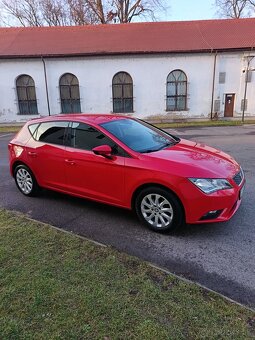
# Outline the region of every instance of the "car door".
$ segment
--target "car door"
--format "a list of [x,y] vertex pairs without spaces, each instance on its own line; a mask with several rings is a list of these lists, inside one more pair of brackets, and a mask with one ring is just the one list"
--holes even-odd
[[52,122],[47,122],[41,123],[33,134],[33,141],[31,141],[27,147],[27,155],[30,166],[38,181],[41,186],[54,189],[64,190],[66,186],[65,166],[66,152],[64,144],[65,133],[68,126],[68,122],[62,121],[54,121]]
[[[68,189],[72,193],[109,203],[121,205],[123,201],[125,180],[125,158],[129,156],[113,141],[102,133],[101,131],[89,125],[83,123],[73,122],[69,130],[69,145],[66,149],[67,154],[66,161],[66,169]],[[95,155],[92,150],[94,147],[106,144],[112,147],[114,151],[114,156],[110,159],[99,155]]]

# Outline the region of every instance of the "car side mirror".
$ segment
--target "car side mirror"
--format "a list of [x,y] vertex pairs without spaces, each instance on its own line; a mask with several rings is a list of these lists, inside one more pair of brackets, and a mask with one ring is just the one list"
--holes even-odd
[[110,146],[108,145],[100,145],[102,146],[98,146],[92,149],[92,150],[96,155],[100,155],[106,158],[111,159],[113,158],[112,154],[112,150]]

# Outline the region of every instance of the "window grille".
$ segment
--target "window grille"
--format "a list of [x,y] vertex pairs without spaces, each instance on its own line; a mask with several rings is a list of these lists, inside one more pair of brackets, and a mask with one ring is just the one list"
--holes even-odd
[[167,78],[166,101],[166,110],[169,111],[182,111],[187,110],[187,77],[185,73],[181,70],[174,70],[169,74]]
[[60,91],[61,109],[62,113],[80,113],[81,111],[80,98],[79,83],[78,78],[74,75],[69,73],[65,73],[60,79],[59,83]]
[[226,80],[226,72],[220,72],[219,75],[219,84],[224,84]]
[[115,74],[112,81],[112,85],[113,105],[113,112],[118,113],[126,113],[133,112],[133,82],[132,78],[128,73],[124,72],[120,72],[116,74]]
[[32,77],[28,75],[22,75],[17,78],[16,82],[17,98],[18,96],[19,114],[22,115],[37,115],[38,113],[36,94],[35,85],[34,81]]

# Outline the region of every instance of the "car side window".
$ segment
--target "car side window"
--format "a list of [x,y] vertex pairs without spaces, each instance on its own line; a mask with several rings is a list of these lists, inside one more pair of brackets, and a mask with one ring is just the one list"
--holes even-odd
[[32,136],[34,137],[34,136],[39,125],[38,123],[36,124],[30,124],[28,127],[29,130]]
[[63,145],[64,143],[65,133],[66,129],[68,126],[68,122],[44,122],[46,123],[41,123],[36,132],[34,136],[34,138],[38,141],[39,141],[51,144]]
[[83,123],[73,122],[70,131],[68,141],[69,146],[80,149],[86,150],[90,150],[90,151],[94,148],[98,146],[104,145],[108,145],[112,148],[113,154],[126,157],[130,156],[119,146],[115,142],[105,135],[100,131],[89,125]]

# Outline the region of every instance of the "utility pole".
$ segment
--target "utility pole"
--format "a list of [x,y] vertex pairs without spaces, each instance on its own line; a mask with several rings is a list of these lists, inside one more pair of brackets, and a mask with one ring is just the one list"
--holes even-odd
[[248,56],[246,57],[247,59],[247,66],[245,72],[245,86],[243,102],[242,119],[242,123],[244,123],[245,108],[246,104],[247,91],[248,77],[249,69],[251,61],[253,60],[254,56]]

